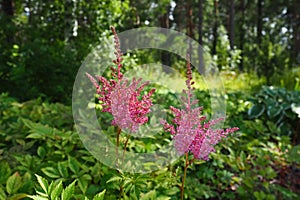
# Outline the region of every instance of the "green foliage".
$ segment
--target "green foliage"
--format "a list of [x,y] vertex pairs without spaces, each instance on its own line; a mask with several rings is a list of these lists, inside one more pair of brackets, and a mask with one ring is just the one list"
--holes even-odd
[[33,184],[33,181],[31,180],[31,176],[29,173],[25,173],[22,177],[19,172],[12,173],[12,172],[8,163],[4,161],[0,161],[0,178],[1,176],[0,185],[0,199],[3,200],[8,200],[6,199],[15,200],[22,199],[27,196],[27,193],[30,192]]
[[[42,103],[39,99],[21,103],[3,94],[0,103],[0,131],[0,199],[21,199],[26,196],[35,199],[125,199],[178,199],[180,192],[179,187],[184,166],[183,157],[171,165],[148,174],[130,174],[112,169],[98,162],[83,146],[78,135],[73,130],[73,125],[70,108],[61,104],[54,104]],[[294,188],[298,179],[296,174],[299,169],[299,146],[293,146],[290,138],[286,132],[279,132],[273,120],[282,113],[271,119],[267,111],[269,101],[264,97],[279,99],[284,97],[286,102],[295,103],[299,96],[286,90],[271,88],[265,88],[257,94],[259,98],[241,92],[227,92],[225,97],[227,101],[227,119],[224,126],[240,126],[240,132],[234,134],[220,144],[207,162],[197,161],[189,167],[187,176],[185,197],[191,199],[299,199],[299,191]],[[150,152],[164,144],[162,139],[169,140],[171,136],[158,133],[153,139],[130,139],[127,150],[137,152]],[[250,121],[248,112],[254,105],[248,100],[252,98],[254,103],[260,99],[261,103],[265,108],[264,112]],[[176,94],[172,92],[162,92],[154,97],[156,102],[165,101],[171,105],[178,102]],[[209,92],[196,90],[195,93],[201,104],[206,107],[205,114],[210,114]],[[107,134],[115,136],[114,131],[108,122],[103,128]],[[292,118],[283,122],[289,124]]]
[[[292,136],[294,142],[296,142],[297,136],[298,135],[296,127],[299,126],[297,115],[292,109],[293,105],[300,105],[300,95],[299,91],[288,91],[283,88],[263,87],[262,90],[257,93],[254,98],[251,99],[253,105],[248,111],[248,117],[253,120],[246,123],[251,126],[253,130],[256,130],[260,133],[264,133],[275,134],[279,136],[284,135]],[[267,128],[260,128],[258,119],[265,123],[261,126]]]
[[270,81],[274,86],[286,88],[288,90],[300,90],[300,68],[296,68],[292,69],[286,69],[278,71],[270,78]]
[[[23,101],[39,97],[56,102],[65,102],[70,104],[71,95],[76,72],[80,66],[82,61],[92,48],[91,44],[96,44],[100,35],[108,30],[110,25],[118,25],[121,29],[126,27],[122,20],[128,16],[124,12],[130,12],[129,1],[121,1],[117,0],[109,1],[97,0],[92,2],[86,1],[68,1],[63,3],[59,1],[45,2],[41,0],[29,1],[22,0],[13,3],[13,15],[7,15],[5,8],[1,5],[0,24],[3,28],[0,32],[0,47],[3,52],[0,61],[0,83],[1,87],[0,92],[8,92],[13,96]],[[7,0],[7,5],[11,2]]]
[[[38,195],[28,195],[29,198],[36,200],[68,200],[73,199],[76,181],[74,181],[70,184],[65,187],[63,187],[62,181],[56,182],[58,181],[54,182],[53,181],[49,184],[47,180],[44,178],[38,175],[36,175],[39,185],[39,186],[42,190],[43,191],[36,190],[36,191]],[[93,200],[103,200],[106,191],[104,190],[94,196]],[[85,199],[89,199],[86,196]]]

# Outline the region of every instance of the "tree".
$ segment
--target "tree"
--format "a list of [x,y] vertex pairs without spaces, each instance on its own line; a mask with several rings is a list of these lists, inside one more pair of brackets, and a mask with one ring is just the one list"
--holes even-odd
[[229,33],[230,47],[232,51],[234,48],[235,32],[235,22],[234,24],[235,16],[235,1],[233,0],[231,0],[230,3],[229,21],[229,29],[228,27]]
[[257,44],[259,47],[261,43],[262,33],[263,24],[262,21],[263,23],[262,18],[262,6],[263,0],[257,0]]
[[200,46],[199,45],[198,51],[199,65],[198,69],[201,74],[205,74],[205,68],[203,58],[203,47],[202,49],[203,43],[203,10],[203,0],[199,0],[198,3],[198,42]]
[[219,0],[214,0],[214,16],[213,33],[212,50],[211,52],[213,56],[214,55],[216,54],[216,50],[218,38],[218,33],[219,19],[218,21],[219,16],[218,1]]
[[293,41],[292,54],[293,62],[296,63],[300,63],[300,54],[299,56],[300,50],[300,13],[299,8],[300,4],[299,0],[293,0],[293,6],[292,29],[293,35],[292,39]]

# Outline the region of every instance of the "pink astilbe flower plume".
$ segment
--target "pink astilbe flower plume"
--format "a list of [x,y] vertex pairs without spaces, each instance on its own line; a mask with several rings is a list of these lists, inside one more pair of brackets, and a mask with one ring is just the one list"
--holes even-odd
[[146,123],[148,120],[147,114],[150,112],[150,107],[152,106],[152,102],[150,98],[153,93],[154,93],[155,89],[151,89],[147,94],[142,96],[141,93],[145,86],[149,84],[149,82],[141,83],[142,79],[138,79],[133,78],[131,82],[123,77],[121,70],[123,58],[122,57],[122,52],[121,52],[119,39],[115,30],[112,26],[111,29],[114,35],[115,50],[116,59],[112,61],[115,65],[115,67],[111,67],[112,75],[114,79],[108,80],[104,77],[95,75],[96,79],[86,72],[86,74],[96,88],[99,95],[99,100],[101,103],[103,108],[102,111],[111,113],[114,118],[112,124],[117,126],[121,129],[127,129],[133,132],[137,131],[139,125]]
[[185,95],[181,98],[184,104],[184,109],[178,109],[171,106],[170,109],[176,117],[172,120],[173,124],[169,124],[166,120],[161,120],[161,124],[162,123],[166,132],[170,132],[173,136],[174,144],[178,154],[182,155],[191,152],[194,156],[195,159],[207,160],[210,153],[215,151],[214,147],[221,139],[225,138],[228,134],[238,130],[238,128],[229,128],[225,130],[219,129],[213,129],[212,126],[216,124],[224,118],[215,119],[211,121],[205,122],[206,119],[205,116],[201,116],[202,111],[202,107],[197,107],[198,100],[192,100],[194,96],[192,92],[194,90],[191,86],[195,83],[192,80],[192,74],[189,55],[187,55],[187,81],[186,79],[187,90],[182,90]]

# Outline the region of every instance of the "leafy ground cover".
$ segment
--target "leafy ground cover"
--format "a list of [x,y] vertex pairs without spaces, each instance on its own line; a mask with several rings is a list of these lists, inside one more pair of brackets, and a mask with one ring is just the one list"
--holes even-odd
[[[84,147],[74,128],[71,107],[57,103],[47,103],[39,99],[29,101],[21,103],[3,93],[0,98],[0,199],[128,199],[179,199],[180,193],[181,175],[184,168],[184,162],[183,158],[163,169],[146,174],[139,174],[121,173],[104,165],[93,157]],[[196,161],[187,171],[185,198],[192,199],[300,199],[299,184],[300,172],[299,119],[294,107],[300,104],[300,93],[296,91],[288,91],[282,88],[264,87],[255,95],[245,94],[240,91],[228,91],[226,95],[227,101],[227,119],[225,125],[232,127],[237,126],[241,129],[216,147],[216,152],[211,154],[209,161]],[[127,150],[137,152],[142,150],[152,151],[154,147],[159,145],[146,140],[142,141],[131,139]],[[196,90],[195,94],[202,104],[209,108],[209,92]],[[153,97],[157,101],[165,100],[171,104],[174,100],[175,94],[170,91]],[[116,131],[107,122],[107,133],[112,135]],[[169,135],[162,135],[158,136],[170,139]]]

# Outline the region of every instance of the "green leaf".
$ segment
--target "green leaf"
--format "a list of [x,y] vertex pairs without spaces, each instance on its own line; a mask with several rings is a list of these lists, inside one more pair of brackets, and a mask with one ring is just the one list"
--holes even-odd
[[31,134],[29,134],[26,138],[42,139],[43,138],[47,136],[49,136],[48,137],[53,135],[53,129],[44,125],[39,123],[35,123],[27,119],[22,119],[23,123],[30,129]]
[[43,146],[39,146],[37,150],[37,155],[41,157],[42,158],[44,158],[46,154],[46,151],[44,147]]
[[103,200],[105,196],[106,189],[103,190],[103,191],[99,193],[94,196],[93,200]]
[[41,171],[46,175],[51,178],[59,178],[60,176],[58,172],[55,168],[51,167],[44,167],[46,168],[42,168]]
[[62,181],[61,181],[54,187],[53,192],[52,190],[50,197],[51,195],[51,200],[53,200],[58,199],[58,198],[62,191],[63,190]]
[[282,111],[282,107],[273,105],[269,105],[267,111],[267,115],[271,118],[273,118],[279,115]]
[[4,190],[0,187],[0,200],[6,200],[7,199],[7,195],[6,195]]
[[74,188],[76,180],[74,181],[64,189],[61,195],[61,200],[69,200],[72,196],[74,192]]
[[250,118],[257,118],[261,116],[265,110],[265,106],[261,104],[257,104],[253,106],[248,110],[248,114]]
[[61,176],[66,178],[67,177],[69,176],[67,167],[67,163],[63,162],[59,162],[58,165],[58,170]]
[[300,162],[300,145],[296,145],[298,146],[294,146],[289,152],[289,156],[292,162],[295,162],[299,164]]
[[78,179],[78,184],[82,192],[85,193],[87,189],[88,185],[88,181],[81,177]]
[[37,178],[38,182],[42,188],[45,193],[47,194],[48,192],[48,188],[49,184],[48,186],[48,181],[44,178],[36,174],[35,175]]
[[153,200],[157,199],[156,192],[155,190],[151,190],[151,191],[145,194],[141,194],[141,198],[139,199],[144,200]]
[[15,172],[13,175],[8,178],[6,185],[6,189],[9,194],[15,194],[22,185],[21,178],[18,172]]
[[111,178],[107,181],[106,182],[106,183],[115,182],[121,182],[122,181],[122,177],[116,176],[115,176]]
[[68,160],[69,167],[73,173],[77,174],[79,173],[80,165],[78,161],[74,158],[70,156],[69,155]]
[[11,173],[11,171],[10,167],[8,163],[3,161],[3,162],[0,163],[0,184],[4,184],[3,185],[6,183],[7,179]]
[[35,200],[50,200],[48,198],[35,195],[30,195],[26,196],[28,197]]
[[7,200],[18,200],[23,199],[28,196],[26,195],[28,194],[22,193],[18,193],[20,194],[16,194],[8,198]]

